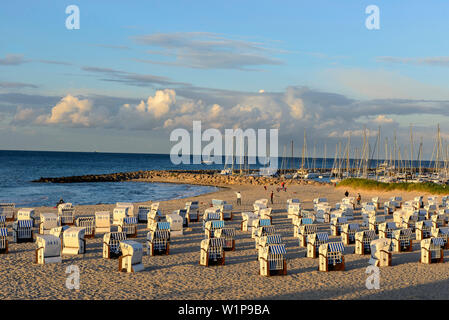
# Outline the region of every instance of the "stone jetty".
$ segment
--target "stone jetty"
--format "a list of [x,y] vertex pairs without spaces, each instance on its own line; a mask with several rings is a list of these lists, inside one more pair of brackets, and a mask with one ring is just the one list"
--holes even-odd
[[104,174],[60,177],[42,177],[31,182],[46,183],[72,183],[95,182],[110,182],[131,181],[156,182],[177,183],[203,185],[221,186],[232,185],[277,185],[284,181],[288,185],[305,185],[309,184],[314,185],[324,185],[329,183],[313,181],[314,180],[289,179],[285,179],[281,177],[268,177],[245,175],[222,175],[216,170],[193,170],[189,171],[183,170],[153,170],[151,171],[145,171],[125,172]]

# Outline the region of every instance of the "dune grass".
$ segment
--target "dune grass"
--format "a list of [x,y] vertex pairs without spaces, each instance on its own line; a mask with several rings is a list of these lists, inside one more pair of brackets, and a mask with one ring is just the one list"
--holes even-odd
[[431,182],[419,183],[389,183],[379,182],[374,180],[357,178],[349,178],[343,180],[337,184],[337,187],[343,187],[343,186],[367,190],[391,191],[395,190],[408,191],[415,191],[426,192],[436,194],[449,195],[449,186],[445,185],[436,184]]

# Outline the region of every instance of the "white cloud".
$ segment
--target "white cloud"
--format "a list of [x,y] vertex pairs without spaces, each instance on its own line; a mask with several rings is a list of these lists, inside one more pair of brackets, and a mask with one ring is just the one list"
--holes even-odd
[[90,116],[90,112],[92,111],[92,104],[88,99],[80,100],[76,97],[69,94],[63,98],[52,109],[50,115],[42,115],[37,118],[37,123],[56,124],[65,124],[78,125],[87,127],[92,124],[92,120]]

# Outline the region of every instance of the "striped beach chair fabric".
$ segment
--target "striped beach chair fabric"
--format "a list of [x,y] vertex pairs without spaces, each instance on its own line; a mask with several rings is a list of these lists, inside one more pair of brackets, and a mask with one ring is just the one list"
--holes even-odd
[[438,263],[444,263],[444,258],[443,249],[445,244],[444,239],[440,237],[435,237],[437,238],[431,237],[433,238],[423,239],[421,242],[421,258],[420,262],[425,264]]
[[225,227],[225,222],[222,220],[210,220],[212,221],[207,221],[205,225],[205,238],[215,238],[215,230],[221,229]]
[[341,234],[341,227],[342,225],[347,223],[348,221],[346,217],[336,217],[331,220],[331,234],[334,236],[340,236]]
[[319,271],[327,272],[332,270],[337,271],[341,271],[345,270],[344,253],[344,244],[341,242],[330,242],[320,245],[319,252]]
[[33,242],[33,220],[29,219],[25,220],[18,220],[14,222],[12,228],[13,234],[13,238],[15,243],[26,242]]
[[392,240],[393,248],[394,252],[408,251],[412,251],[412,241],[411,237],[412,233],[412,229],[399,229],[393,231],[393,236]]
[[188,222],[198,222],[199,220],[199,205],[198,201],[193,201],[191,202],[186,202],[185,207],[187,214]]
[[444,227],[436,228],[432,227],[431,231],[432,237],[439,237],[443,239],[444,243],[444,249],[448,249],[449,247],[448,241],[449,231],[449,227]]
[[123,232],[107,232],[103,237],[103,258],[109,259],[113,258],[117,258],[121,255],[120,242],[124,240],[126,240],[126,234]]
[[160,255],[169,255],[169,244],[170,232],[167,230],[156,230],[152,231],[147,232],[147,252],[149,256]]
[[139,205],[138,207],[138,211],[137,216],[139,224],[141,222],[147,222],[148,220],[148,214],[151,210],[151,206],[145,205]]
[[342,228],[341,235],[342,241],[345,245],[354,244],[355,242],[355,235],[360,229],[360,225],[357,223],[348,223],[350,224],[345,224],[340,227]]
[[432,226],[433,224],[431,220],[422,220],[424,221],[420,221],[416,222],[415,230],[416,236],[416,240],[421,240],[426,239],[431,237],[431,232]]
[[7,254],[8,252],[8,229],[5,227],[0,227],[0,254]]
[[65,204],[60,204],[58,207],[58,214],[59,220],[61,225],[71,225],[75,224],[75,209],[72,205],[71,203],[63,203]]
[[258,232],[259,227],[266,226],[272,225],[271,224],[271,220],[269,219],[259,219],[261,218],[253,220],[251,232],[252,232],[252,235],[251,235],[253,239],[256,237],[256,232]]
[[307,257],[312,258],[317,258],[319,253],[319,249],[320,245],[329,242],[329,234],[326,232],[320,232],[316,233],[310,234],[307,237]]
[[13,203],[0,203],[0,215],[4,216],[6,217],[6,221],[14,221],[15,217],[14,213],[15,211],[15,204]]
[[259,244],[259,242],[260,238],[266,236],[266,235],[275,234],[277,233],[275,226],[271,225],[268,225],[264,226],[260,226],[256,229],[252,229],[255,230],[255,238],[254,236],[255,244],[255,248],[257,251]]
[[269,235],[268,235],[261,237],[259,241],[258,254],[258,259],[259,261],[263,253],[263,249],[269,245],[276,244],[283,244],[282,237],[280,234],[271,234]]
[[379,234],[379,238],[387,238],[391,239],[393,236],[393,231],[398,229],[398,228],[395,222],[384,222],[378,225]]
[[299,230],[299,243],[300,247],[306,247],[307,245],[307,236],[311,234],[313,234],[317,232],[317,225],[313,224],[307,224],[305,225],[300,225]]
[[4,215],[0,215],[0,228],[5,228],[6,226],[6,216]]
[[260,275],[264,276],[281,275],[287,275],[287,268],[285,256],[286,254],[285,244],[269,244],[263,248],[262,254],[259,261],[260,265]]
[[377,236],[375,230],[363,230],[365,231],[360,231],[355,234],[355,239],[356,243],[355,250],[355,254],[363,255],[365,254],[369,254],[371,253],[371,249],[370,244]]
[[84,238],[95,238],[95,217],[93,216],[84,216],[82,217],[77,217],[75,225],[78,227],[83,227],[85,230]]
[[132,238],[137,237],[137,225],[138,221],[137,217],[124,217],[118,227],[118,231],[126,233],[127,237]]
[[204,266],[215,265],[225,265],[225,253],[224,249],[225,243],[225,238],[208,238],[210,239],[205,239],[201,241],[200,256],[200,265]]
[[225,227],[214,230],[214,233],[217,238],[223,238],[225,239],[224,250],[227,251],[234,251],[235,249],[235,228]]
[[33,220],[33,227],[37,226],[36,225],[36,217],[34,208],[22,208],[17,211],[17,220]]

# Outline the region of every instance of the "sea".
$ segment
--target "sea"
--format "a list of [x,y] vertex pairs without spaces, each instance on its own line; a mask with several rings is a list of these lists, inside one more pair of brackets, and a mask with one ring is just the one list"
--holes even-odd
[[[138,182],[94,182],[59,184],[49,183],[36,183],[31,181],[44,177],[55,177],[113,173],[144,170],[188,170],[211,169],[219,170],[224,168],[224,164],[207,163],[195,164],[173,164],[168,154],[136,154],[89,152],[17,151],[0,151],[0,202],[13,202],[19,207],[55,206],[60,198],[75,205],[104,204],[119,202],[129,202],[160,201],[194,196],[216,191],[217,187],[181,184]],[[322,159],[318,158],[313,161],[309,158],[306,166],[310,167],[312,163],[315,168],[332,168],[335,159]],[[297,158],[291,158],[283,161],[279,157],[278,161],[279,167],[292,168],[299,167],[301,159]],[[264,166],[256,164],[249,167],[253,169],[257,169]],[[422,166],[430,166],[427,162]],[[222,163],[226,162],[223,157]],[[234,166],[238,169],[239,165]]]

